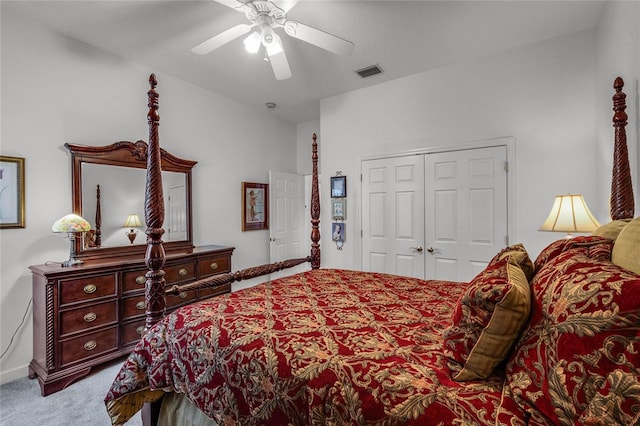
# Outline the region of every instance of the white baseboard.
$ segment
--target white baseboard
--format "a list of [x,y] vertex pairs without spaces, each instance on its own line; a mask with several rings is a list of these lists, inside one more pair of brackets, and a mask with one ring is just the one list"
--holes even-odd
[[0,385],[14,381],[28,376],[28,365],[25,364],[24,366],[18,367],[11,370],[5,371],[0,372]]

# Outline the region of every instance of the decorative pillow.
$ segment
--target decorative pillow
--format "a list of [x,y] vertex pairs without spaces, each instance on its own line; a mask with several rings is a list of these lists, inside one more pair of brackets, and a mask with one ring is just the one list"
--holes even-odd
[[529,284],[515,257],[509,255],[503,259],[495,261],[471,281],[465,292],[458,302],[453,312],[452,323],[444,332],[444,352],[448,359],[448,364],[453,380],[462,381],[487,378],[498,364],[506,358],[519,336],[529,316],[531,302]]
[[636,273],[640,274],[640,216],[627,224],[622,230],[615,241],[615,242],[612,254],[612,262],[621,267]]
[[537,257],[534,264],[536,272],[557,256],[566,251],[571,250],[575,252],[580,252],[589,257],[604,260],[611,260],[611,251],[613,247],[613,243],[612,239],[600,236],[579,236],[573,238],[557,240],[548,245]]
[[[633,425],[640,409],[640,276],[619,267],[610,262],[588,257],[593,252],[599,257],[598,250],[584,252],[584,246],[576,246],[554,257],[539,270],[531,284],[533,300],[531,318],[506,365],[506,386],[496,424],[511,424],[512,413],[526,412],[531,424],[568,425],[585,424]],[[605,247],[602,243],[593,240],[595,246]]]
[[535,267],[522,243],[517,243],[519,244],[512,245],[503,249],[493,257],[489,263],[491,265],[509,256],[513,258],[520,267],[529,281],[533,278]]
[[621,220],[616,220],[608,223],[597,228],[592,234],[594,236],[599,236],[611,239],[615,241],[619,234],[622,230],[632,219],[623,219]]

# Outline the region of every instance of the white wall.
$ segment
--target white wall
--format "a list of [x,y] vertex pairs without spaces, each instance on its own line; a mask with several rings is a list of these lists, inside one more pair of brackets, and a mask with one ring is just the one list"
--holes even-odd
[[[146,124],[148,76],[153,71],[83,44],[47,31],[40,26],[17,15],[3,1],[1,36],[2,71],[1,154],[26,158],[26,228],[0,230],[0,339],[2,352],[8,347],[11,336],[18,326],[32,294],[29,265],[68,259],[68,242],[50,231],[51,223],[71,210],[70,158],[62,144],[68,142],[102,146],[120,140],[148,139],[148,128]],[[233,258],[234,269],[268,262],[268,231],[241,232],[240,194],[242,181],[268,182],[268,169],[296,171],[296,130],[294,126],[274,118],[265,111],[254,109],[165,75],[158,74],[160,99],[160,145],[177,156],[198,161],[193,173],[194,243],[236,246]],[[25,376],[32,356],[31,312],[0,364],[1,383]]]
[[[419,148],[460,144],[464,142],[507,136],[515,137],[515,163],[511,169],[516,175],[516,233],[513,242],[522,242],[534,256],[550,242],[558,238],[557,234],[538,232],[538,228],[548,213],[555,195],[570,192],[583,192],[588,203],[595,206],[601,201],[597,198],[595,169],[595,31],[590,31],[550,40],[518,49],[423,73],[323,100],[321,104],[321,127],[323,146],[322,181],[325,185],[335,169],[348,176],[348,221],[346,242],[341,252],[336,250],[323,238],[323,266],[355,268],[360,267],[360,210],[359,158],[363,155],[404,151]],[[329,210],[324,207],[322,215],[322,235],[329,235]],[[322,193],[322,206],[329,205],[329,196]]]
[[608,1],[598,25],[597,40],[596,93],[596,112],[597,174],[598,194],[600,201],[594,214],[608,221],[609,216],[609,205],[611,174],[613,154],[613,135],[612,118],[613,114],[611,99],[614,93],[612,86],[614,79],[618,76],[622,77],[625,83],[623,90],[627,95],[627,106],[628,124],[626,128],[630,163],[634,185],[636,217],[640,214],[640,185],[638,181],[638,172],[640,164],[640,109],[638,104],[640,97],[639,85],[640,71],[640,1]]

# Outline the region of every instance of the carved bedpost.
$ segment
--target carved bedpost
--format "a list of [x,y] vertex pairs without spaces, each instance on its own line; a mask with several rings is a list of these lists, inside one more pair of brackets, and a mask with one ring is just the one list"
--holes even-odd
[[100,196],[101,198],[100,189],[100,185],[97,185],[96,192],[96,205],[95,222],[96,226],[95,235],[95,246],[100,248],[101,244],[101,211]]
[[611,220],[628,219],[634,217],[634,202],[632,182],[630,172],[627,145],[625,126],[627,125],[626,102],[626,95],[622,90],[624,83],[622,78],[617,77],[614,82],[613,86],[616,92],[613,97],[613,125],[615,134],[614,139],[614,151],[610,205]]
[[148,329],[163,317],[165,309],[164,288],[165,284],[164,272],[162,268],[165,262],[165,253],[162,240],[164,215],[164,205],[162,188],[161,157],[158,134],[159,121],[158,106],[158,94],[155,89],[157,82],[155,75],[151,74],[149,81],[151,87],[148,93],[148,110],[149,139],[147,161],[147,170],[145,200],[145,214],[147,241],[147,248],[145,256],[145,262],[149,270],[146,274],[146,329]]
[[318,269],[320,266],[321,255],[319,242],[320,238],[319,224],[320,222],[320,208],[318,174],[318,168],[317,137],[315,133],[313,134],[312,155],[312,183],[311,206],[311,219],[312,227],[311,238],[312,242],[311,247],[311,265],[312,269]]

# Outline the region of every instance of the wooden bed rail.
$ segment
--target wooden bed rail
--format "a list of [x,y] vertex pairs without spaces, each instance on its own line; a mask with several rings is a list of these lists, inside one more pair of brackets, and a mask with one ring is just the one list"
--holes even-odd
[[270,264],[266,264],[254,267],[247,268],[233,273],[220,274],[205,278],[191,283],[180,285],[174,285],[165,290],[165,295],[176,295],[182,292],[210,287],[214,287],[240,281],[254,278],[270,274],[275,272],[293,267],[307,262],[311,262],[311,255],[305,258],[291,259]]
[[145,331],[163,318],[166,306],[165,295],[176,294],[185,291],[213,287],[266,275],[305,263],[310,261],[312,269],[318,269],[320,265],[320,232],[319,227],[320,219],[320,206],[319,197],[317,135],[313,133],[312,156],[312,184],[310,209],[311,213],[311,254],[307,257],[286,260],[245,269],[233,273],[216,275],[183,285],[175,285],[165,289],[165,273],[162,269],[166,261],[166,257],[162,239],[164,216],[164,204],[162,184],[161,153],[159,142],[159,125],[157,81],[155,75],[151,74],[149,78],[148,107],[147,119],[149,127],[149,135],[145,195],[145,215],[147,242],[145,261],[147,268],[145,289],[146,311]]

